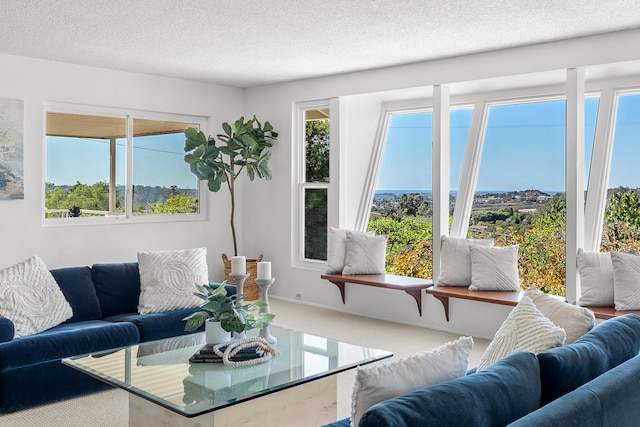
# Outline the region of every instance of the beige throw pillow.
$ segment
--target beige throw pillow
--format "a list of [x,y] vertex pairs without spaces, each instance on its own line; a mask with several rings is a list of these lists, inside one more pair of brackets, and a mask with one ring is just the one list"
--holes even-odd
[[518,245],[502,247],[490,247],[470,246],[471,270],[472,274],[471,283],[468,290],[481,291],[520,291],[518,268]]
[[15,337],[22,337],[38,333],[58,325],[73,316],[73,311],[54,278],[42,260],[36,255],[22,262],[0,270],[0,314],[13,322],[15,329]]
[[471,283],[472,274],[470,252],[469,248],[475,246],[489,247],[493,245],[493,239],[476,239],[454,238],[446,236],[441,236],[441,269],[436,284],[440,286],[453,286],[468,287]]
[[357,426],[361,417],[366,410],[375,404],[409,392],[446,381],[464,376],[468,368],[468,359],[473,346],[473,339],[469,337],[462,337],[457,340],[445,344],[433,350],[423,353],[417,354],[386,362],[358,367],[352,397],[352,409],[351,426]]
[[495,335],[481,359],[477,370],[479,371],[491,365],[501,359],[517,351],[528,351],[536,354],[551,348],[564,345],[566,337],[565,331],[543,315],[536,307],[532,300],[524,295],[517,306],[512,310]]
[[[325,270],[326,273],[342,273],[345,265],[346,251],[346,239],[348,230],[331,227],[330,226],[327,238],[327,262]],[[368,232],[364,232],[350,231],[355,234],[359,233],[369,235],[374,235],[374,231]]]
[[556,325],[564,329],[566,333],[566,339],[565,344],[570,344],[593,328],[595,324],[595,317],[593,312],[586,308],[570,304],[562,299],[546,294],[538,290],[533,285],[525,291],[525,295],[531,299],[539,311]]
[[203,301],[193,294],[196,290],[195,284],[203,285],[208,283],[208,269],[206,259],[206,249],[202,248],[195,249],[149,252],[138,252],[138,258],[140,277],[140,292],[138,310],[139,314],[146,314],[200,306]]
[[588,253],[579,248],[577,256],[577,263],[581,286],[581,295],[578,303],[582,306],[614,306],[614,277],[613,266],[610,252]]
[[611,252],[611,257],[614,275],[614,298],[615,308],[617,311],[640,310],[640,256],[619,252]]
[[376,236],[358,232],[347,231],[346,236],[346,250],[345,265],[342,271],[343,275],[356,274],[384,274],[385,270],[387,235]]

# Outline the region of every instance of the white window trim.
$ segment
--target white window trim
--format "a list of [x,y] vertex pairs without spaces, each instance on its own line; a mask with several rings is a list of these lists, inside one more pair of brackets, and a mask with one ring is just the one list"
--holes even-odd
[[[327,189],[327,214],[328,228],[331,223],[333,204],[337,202],[334,195],[334,188],[337,184],[337,179],[334,172],[339,165],[338,146],[339,130],[336,119],[338,106],[336,99],[323,99],[311,101],[293,103],[293,131],[292,164],[292,198],[291,213],[293,220],[292,240],[291,244],[292,266],[322,270],[326,265],[326,261],[309,259],[304,257],[305,241],[305,216],[304,195],[306,189]],[[309,183],[305,182],[305,121],[305,111],[323,108],[330,108],[330,183]]]
[[60,218],[45,218],[45,208],[46,154],[42,160],[41,210],[42,226],[69,227],[83,225],[129,224],[148,223],[183,222],[203,221],[208,219],[208,188],[205,181],[198,181],[198,193],[199,213],[190,214],[152,215],[131,215],[133,195],[130,190],[132,183],[133,164],[128,160],[132,158],[133,147],[132,140],[133,119],[174,121],[198,123],[202,131],[206,134],[209,121],[208,117],[182,114],[109,107],[105,107],[57,102],[45,102],[43,106],[43,152],[46,153],[47,138],[46,133],[46,113],[51,112],[74,114],[96,115],[127,119],[127,135],[125,184],[126,188],[125,194],[127,210],[124,215],[97,217],[79,217],[68,221]]

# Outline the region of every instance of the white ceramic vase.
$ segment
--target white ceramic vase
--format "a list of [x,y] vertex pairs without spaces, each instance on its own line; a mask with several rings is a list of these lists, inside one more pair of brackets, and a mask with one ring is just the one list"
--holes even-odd
[[226,331],[221,327],[221,323],[212,319],[207,319],[205,323],[205,331],[206,343],[210,345],[214,345],[230,341],[231,339],[231,332]]

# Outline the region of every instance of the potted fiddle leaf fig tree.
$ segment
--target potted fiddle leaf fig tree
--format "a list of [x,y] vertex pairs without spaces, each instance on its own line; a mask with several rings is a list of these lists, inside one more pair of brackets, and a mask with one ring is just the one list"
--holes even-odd
[[255,117],[245,121],[244,116],[230,124],[226,122],[222,123],[223,132],[215,138],[211,136],[206,137],[204,133],[194,128],[185,129],[186,140],[184,149],[187,153],[184,158],[189,165],[192,172],[201,180],[207,180],[209,191],[218,192],[224,184],[230,192],[231,202],[230,223],[234,249],[234,255],[238,255],[237,240],[234,220],[235,214],[235,195],[236,181],[244,170],[252,182],[256,177],[263,179],[270,180],[272,176],[268,163],[271,156],[269,149],[277,139],[278,135],[274,130],[272,125],[267,121],[262,124]]

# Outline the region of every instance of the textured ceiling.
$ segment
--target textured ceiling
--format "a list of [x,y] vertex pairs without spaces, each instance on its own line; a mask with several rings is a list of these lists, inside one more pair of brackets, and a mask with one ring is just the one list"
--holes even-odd
[[395,65],[640,27],[640,6],[637,0],[449,0],[445,1],[423,0],[244,0],[0,0],[0,53],[4,53],[93,66],[245,87]]

